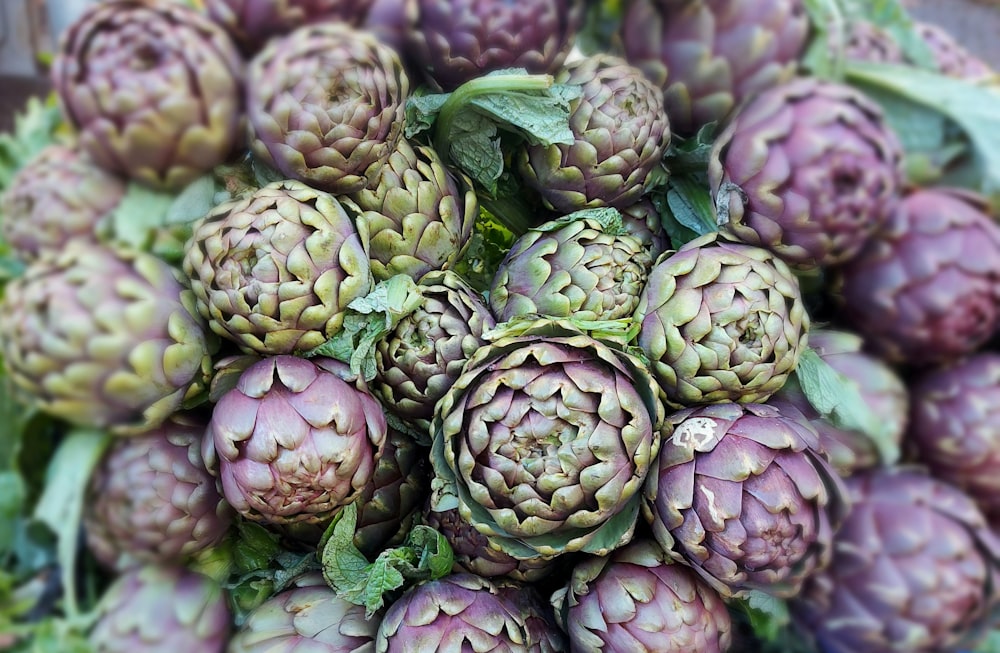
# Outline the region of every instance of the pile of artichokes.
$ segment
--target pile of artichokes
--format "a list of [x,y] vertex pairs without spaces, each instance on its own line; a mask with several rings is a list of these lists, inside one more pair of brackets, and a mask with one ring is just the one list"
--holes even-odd
[[1000,609],[1000,172],[983,134],[1000,130],[1000,76],[938,26],[914,22],[898,1],[879,11],[845,0],[200,0],[107,0],[89,5],[61,37],[51,65],[54,100],[33,106],[0,145],[0,418],[10,422],[0,475],[0,647],[23,652],[234,653],[377,651],[908,653],[995,651]]

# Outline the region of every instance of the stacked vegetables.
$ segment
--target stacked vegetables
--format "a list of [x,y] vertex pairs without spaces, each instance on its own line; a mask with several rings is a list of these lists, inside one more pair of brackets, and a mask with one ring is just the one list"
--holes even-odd
[[[934,26],[916,26],[894,1],[876,11],[848,1],[636,0],[625,2],[462,0],[206,0],[199,9],[174,0],[107,0],[88,9],[64,36],[52,64],[58,107],[37,104],[2,145],[9,162],[3,197],[2,414],[13,426],[1,476],[13,498],[2,506],[0,624],[14,650],[245,653],[269,651],[728,651],[941,652],[976,646],[997,623],[1000,542],[996,540],[1000,359],[991,347],[1000,322],[1000,171],[982,136],[1000,124],[998,77]],[[933,105],[937,93],[962,97],[962,107]]]

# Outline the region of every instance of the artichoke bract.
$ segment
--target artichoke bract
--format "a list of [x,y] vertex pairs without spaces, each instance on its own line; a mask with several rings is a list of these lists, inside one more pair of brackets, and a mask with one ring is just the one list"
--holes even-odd
[[549,208],[566,213],[588,208],[607,206],[624,208],[639,201],[646,184],[670,142],[670,127],[658,89],[638,70],[619,58],[604,54],[587,57],[569,64],[555,78],[557,83],[582,86],[582,96],[571,101],[569,125],[575,139],[572,144],[526,145],[520,163],[520,170],[525,184],[535,189]]
[[723,120],[745,99],[791,78],[809,35],[808,17],[802,0],[632,0],[626,7],[620,32],[627,60],[642,70],[662,91],[672,130],[683,137],[693,135],[703,125]]
[[634,317],[641,325],[637,342],[650,360],[652,370],[672,405],[679,407],[731,401],[763,402],[780,388],[797,365],[801,351],[805,348],[810,320],[803,304],[797,279],[783,262],[764,249],[719,240],[714,233],[691,241],[651,270]]
[[365,17],[372,0],[202,0],[205,8],[212,20],[221,25],[246,52],[253,53],[262,48],[271,37],[282,35],[304,25],[321,21],[341,21],[351,25],[359,25]]
[[54,144],[46,147],[18,172],[0,199],[0,211],[3,217],[0,226],[4,239],[10,244],[21,259],[29,261],[36,259],[42,252],[61,250],[71,240],[98,241],[98,228],[123,199],[126,186],[122,180],[94,165],[78,148]]
[[649,653],[722,653],[730,648],[730,617],[721,596],[687,567],[668,560],[660,547],[653,541],[636,541],[606,557],[591,557],[576,566],[567,585],[553,595],[556,618],[567,633],[574,651]]
[[946,76],[980,82],[996,76],[997,72],[991,68],[989,64],[974,55],[957,41],[954,36],[938,25],[917,21],[915,25],[916,32],[925,42],[929,48],[939,71]]
[[451,387],[460,375],[467,360],[482,346],[486,344],[483,334],[496,326],[495,320],[478,293],[454,273],[446,271],[427,275],[418,285],[422,300],[416,310],[399,321],[393,331],[379,341],[375,350],[376,374],[371,384],[372,392],[380,398],[387,411],[427,432],[436,404]]
[[433,508],[438,511],[457,507],[463,519],[489,538],[492,544],[517,558],[534,559],[578,551],[603,554],[628,542],[634,532],[641,487],[659,449],[664,412],[661,394],[641,361],[559,322],[540,320],[514,332],[499,332],[493,342],[475,353],[452,388],[438,404],[430,427],[433,440],[432,459],[440,491]]
[[103,168],[130,177],[156,189],[177,190],[225,160],[238,143],[243,116],[243,61],[228,35],[201,13],[180,3],[163,0],[114,0],[93,5],[64,33],[52,66],[52,81],[67,119],[77,130],[81,147]]
[[829,567],[809,580],[800,596],[791,605],[796,620],[814,634],[823,651],[834,653],[934,653],[974,648],[975,635],[996,620],[989,612],[996,607],[1000,543],[973,502],[956,488],[910,468],[871,470],[846,481],[851,494],[853,509],[836,537],[834,558]]
[[291,178],[303,181],[316,188],[338,194],[347,194],[363,190],[369,183],[366,174],[371,166],[384,164],[395,148],[403,130],[405,104],[409,91],[409,81],[397,53],[370,34],[339,23],[328,23],[300,27],[286,36],[274,39],[251,61],[248,72],[247,110],[251,129],[252,151],[257,158]]
[[665,252],[670,249],[671,241],[664,228],[662,218],[659,211],[651,199],[645,198],[636,203],[621,209],[623,225],[626,232],[638,238],[646,249],[654,262]]
[[211,357],[216,344],[198,315],[191,292],[182,285],[174,268],[149,254],[81,242],[70,242],[60,253],[45,256],[29,266],[23,276],[7,284],[0,306],[0,345],[6,370],[14,381],[41,410],[82,427],[107,428],[118,434],[131,434],[156,427],[186,401],[195,399],[206,387],[211,371]]
[[269,355],[307,351],[321,345],[341,328],[349,303],[370,293],[373,283],[365,240],[335,197],[292,180],[268,185],[248,197],[220,205],[197,224],[185,250],[184,271],[188,275],[201,312],[214,332],[237,343],[246,351]]
[[566,221],[556,220],[534,228],[518,239],[499,266],[489,293],[490,308],[500,322],[518,317],[535,314],[553,317],[601,321],[630,317],[636,309],[652,263],[649,252],[639,239],[626,233],[617,215],[613,220],[583,217]]
[[328,520],[338,508],[356,499],[372,478],[386,443],[387,425],[379,404],[362,388],[344,364],[328,359],[306,360],[289,356],[277,356],[258,361],[243,372],[236,386],[216,403],[203,445],[203,457],[210,469],[217,470],[226,500],[244,517],[259,522],[282,524],[302,522],[317,524]]
[[122,570],[140,562],[160,564],[182,564],[192,556],[219,544],[225,536],[233,516],[232,509],[221,497],[214,479],[205,467],[201,455],[201,443],[207,421],[191,414],[177,414],[158,428],[145,435],[117,440],[92,476],[84,517],[87,544],[97,559],[108,568]]
[[1000,409],[1000,355],[990,352],[980,352],[942,368],[924,373],[912,386],[912,423],[907,433],[907,442],[919,463],[926,466],[933,476],[961,488],[975,501],[992,524],[1000,524]]
[[479,210],[478,199],[467,176],[452,174],[433,148],[412,144],[401,138],[396,149],[374,174],[374,183],[367,189],[350,196],[360,212],[354,220],[369,234],[371,267],[376,280],[386,280],[398,274],[405,274],[417,281],[428,272],[446,269],[454,265],[468,246]]
[[446,90],[452,90],[465,82],[493,71],[521,67],[531,73],[552,73],[559,69],[570,49],[582,16],[583,3],[578,0],[521,0],[517,3],[506,0],[413,0],[409,25],[405,37],[405,50],[429,81]]
[[851,23],[845,35],[846,41],[842,46],[845,59],[882,63],[894,63],[901,64],[905,62],[905,57],[902,50],[890,34],[875,24],[870,22],[861,20]]
[[802,77],[762,93],[740,110],[715,142],[709,165],[709,177],[722,231],[745,243],[767,248],[791,264],[805,268],[840,264],[855,257],[871,236],[884,224],[899,198],[902,184],[902,149],[894,133],[886,126],[881,108],[858,91],[845,85]]
[[145,566],[123,573],[105,592],[97,609],[97,619],[87,639],[96,653],[222,653],[228,641],[231,617],[224,593],[216,582],[207,577],[180,567]]
[[251,612],[244,623],[233,636],[227,648],[227,653],[358,653],[372,653],[378,625],[378,619],[366,619],[364,607],[353,604],[337,596],[335,592],[324,584],[292,588],[273,596]]
[[864,337],[869,348],[890,362],[917,365],[947,362],[976,350],[994,334],[1000,324],[1000,228],[990,218],[983,198],[962,190],[937,188],[914,191],[903,199],[884,228],[855,259],[840,269],[839,294],[845,319]]
[[752,588],[778,597],[794,597],[807,577],[831,561],[833,536],[847,511],[846,494],[838,477],[820,452],[818,436],[801,415],[758,404],[721,404],[680,411],[667,418],[674,428],[672,436],[663,442],[657,468],[650,473],[644,491],[643,513],[652,526],[655,539],[672,558],[690,565],[724,596],[741,595]]

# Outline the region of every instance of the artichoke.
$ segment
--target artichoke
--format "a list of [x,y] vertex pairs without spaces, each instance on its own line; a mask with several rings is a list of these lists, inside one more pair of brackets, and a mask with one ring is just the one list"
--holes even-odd
[[521,0],[515,3],[508,0],[414,0],[405,10],[412,11],[405,37],[405,50],[431,82],[446,90],[454,89],[463,83],[489,72],[512,68],[524,68],[530,73],[552,73],[559,69],[571,47],[582,17],[583,2],[579,0]]
[[96,620],[88,640],[96,653],[222,653],[229,636],[230,614],[224,594],[218,584],[205,576],[179,567],[165,567],[147,566],[134,569],[119,576],[102,598],[97,610]]
[[193,236],[187,245],[183,264],[202,313],[215,333],[237,342],[244,350],[267,355],[285,354],[317,348],[341,328],[349,302],[369,294],[373,283],[365,241],[335,197],[293,181],[271,183],[248,197],[218,206],[196,225]]
[[659,164],[670,141],[670,127],[658,89],[638,70],[619,58],[600,54],[569,63],[555,78],[557,83],[581,86],[582,96],[570,102],[570,128],[574,137],[573,144],[529,145],[524,148],[519,167],[525,184],[539,192],[543,201],[549,208],[566,213],[588,208],[607,206],[624,208],[639,201],[652,172]]
[[645,198],[636,203],[621,209],[623,226],[627,233],[638,238],[654,262],[665,252],[670,248],[671,243],[664,227],[660,212],[652,200]]
[[846,34],[846,42],[842,45],[845,59],[881,63],[890,63],[901,64],[905,62],[905,57],[902,50],[890,34],[875,24],[867,21],[855,21],[850,25]]
[[912,386],[912,423],[907,434],[907,442],[919,462],[927,467],[933,476],[961,488],[974,500],[991,523],[1000,524],[1000,409],[1000,354],[981,352],[942,368],[924,373]]
[[272,37],[286,34],[303,25],[323,21],[340,21],[352,25],[359,25],[365,17],[372,0],[202,0],[205,8],[211,18],[225,29],[244,50],[252,54],[256,52]]
[[718,240],[714,233],[693,240],[652,269],[634,317],[642,325],[637,342],[651,362],[652,370],[673,406],[678,407],[732,401],[761,403],[782,387],[806,345],[809,320],[801,298],[798,282],[785,264],[763,249]]
[[846,512],[845,493],[838,477],[820,453],[818,436],[801,415],[758,404],[721,404],[677,412],[667,419],[674,427],[673,435],[663,443],[657,468],[650,474],[645,486],[643,510],[658,543],[675,559],[689,564],[724,596],[739,595],[754,589],[779,597],[795,596],[808,576],[827,565],[832,554],[832,537]]
[[156,189],[177,190],[225,160],[237,144],[243,116],[242,59],[227,34],[198,11],[170,0],[112,0],[93,5],[64,33],[52,65],[53,83],[66,117],[78,132],[80,145],[98,165],[110,171],[126,175]]
[[955,488],[910,469],[884,469],[867,472],[847,480],[854,507],[835,540],[835,556],[827,569],[810,579],[799,598],[791,604],[796,620],[814,633],[823,651],[830,653],[935,653],[963,649],[993,617],[989,612],[996,604],[1000,542],[987,526],[985,520],[971,500]]
[[657,386],[639,360],[587,336],[567,324],[545,320],[495,334],[495,340],[470,358],[457,382],[438,404],[431,427],[433,440],[432,459],[440,492],[435,501],[434,510],[458,509],[463,519],[489,538],[491,545],[521,559],[552,558],[575,550],[603,554],[631,540],[637,515],[640,489],[659,449],[664,409]]
[[361,228],[369,234],[371,267],[376,280],[385,280],[398,274],[405,274],[417,281],[428,272],[452,267],[464,252],[471,238],[474,223],[479,213],[478,201],[469,178],[460,174],[460,178],[448,170],[435,150],[429,147],[412,145],[404,139],[400,139],[396,149],[385,164],[378,168],[373,185],[368,189],[357,192],[352,197],[359,211],[356,220]]
[[652,263],[649,253],[640,240],[624,231],[620,219],[616,216],[613,220],[586,217],[548,222],[531,230],[517,240],[497,270],[489,295],[490,308],[499,321],[503,322],[518,317],[535,314],[561,318],[574,318],[584,320],[612,320],[630,317],[636,309]]
[[1000,228],[990,220],[985,202],[981,198],[965,191],[940,188],[914,191],[907,196],[893,213],[885,228],[863,251],[861,255],[840,270],[839,294],[845,318],[862,335],[870,349],[891,362],[919,365],[945,362],[975,351],[995,333],[1000,325]]
[[434,651],[445,653],[464,651],[479,653],[551,653],[564,650],[556,633],[540,633],[537,624],[528,623],[538,618],[533,615],[522,613],[522,606],[487,580],[471,574],[455,574],[414,587],[407,592],[389,608],[378,629],[375,649],[377,653],[420,653]]
[[289,356],[276,356],[259,361],[243,371],[236,386],[216,403],[203,445],[203,457],[210,469],[217,470],[226,500],[243,516],[254,521],[278,524],[298,523],[317,524],[328,520],[339,507],[357,499],[372,478],[386,443],[387,427],[381,408],[343,364],[331,359],[306,360]]
[[232,653],[372,653],[379,621],[365,618],[365,607],[352,604],[337,596],[335,592],[324,584],[298,587],[279,593],[266,601],[249,614],[246,621],[233,636],[226,651]]
[[[901,445],[909,419],[909,400],[906,386],[896,373],[882,361],[862,351],[863,340],[855,334],[838,331],[814,331],[809,338],[810,347],[847,382],[853,384],[870,412],[878,421],[883,439],[897,447]],[[869,434],[837,428],[822,418],[796,384],[788,383],[767,402],[774,406],[786,402],[804,414],[818,433],[821,445],[831,463],[843,477],[859,471],[877,466],[882,462],[880,449]]]
[[809,22],[802,0],[629,0],[622,22],[621,37],[627,61],[643,70],[652,82],[662,88],[666,108],[674,134],[692,136],[701,126],[725,119],[743,100],[792,78],[809,33]]
[[965,48],[949,33],[943,28],[937,25],[921,22],[916,22],[915,26],[918,36],[923,39],[929,48],[940,73],[952,77],[980,82],[997,76],[997,72],[992,69],[989,64],[975,56]]
[[222,498],[201,457],[201,441],[205,431],[206,421],[194,415],[177,414],[158,428],[145,435],[116,441],[91,478],[84,519],[88,546],[103,565],[111,569],[125,569],[139,562],[159,564],[181,564],[191,557],[220,543],[226,534],[232,518],[232,510]]
[[46,251],[59,251],[74,239],[96,242],[99,228],[107,217],[120,203],[125,193],[125,183],[117,177],[106,172],[94,165],[78,148],[54,144],[46,147],[18,172],[0,199],[0,213],[3,217],[0,227],[5,240],[23,260],[32,261]]
[[635,541],[607,557],[591,557],[577,565],[568,584],[553,595],[557,618],[568,635],[574,651],[649,653],[721,653],[728,650],[730,642],[730,617],[721,596],[701,581],[689,568],[669,561],[656,543],[651,541]]
[[304,26],[283,37],[272,40],[252,61],[249,66],[247,111],[251,127],[253,153],[258,159],[291,178],[306,182],[311,186],[337,194],[348,194],[362,190],[369,185],[368,171],[384,164],[394,150],[402,133],[405,103],[409,92],[409,82],[395,51],[379,42],[374,36],[339,23],[320,23],[313,26]]
[[454,272],[431,273],[421,280],[419,287],[422,299],[416,310],[399,321],[393,331],[379,341],[375,352],[376,374],[370,388],[390,413],[413,424],[426,434],[436,404],[451,387],[459,376],[465,363],[485,343],[483,333],[495,327],[495,320],[478,294]]
[[210,372],[214,345],[197,313],[193,298],[170,266],[149,254],[72,241],[59,253],[42,258],[30,265],[23,276],[7,284],[0,307],[0,348],[7,373],[42,411],[84,427],[107,428],[122,435],[155,428],[189,399],[193,400],[205,388]]
[[858,91],[844,85],[802,77],[762,93],[740,111],[715,142],[709,165],[709,177],[723,231],[739,241],[767,248],[791,264],[805,268],[840,264],[853,258],[885,222],[898,199],[902,184],[902,147],[885,122],[880,108]]

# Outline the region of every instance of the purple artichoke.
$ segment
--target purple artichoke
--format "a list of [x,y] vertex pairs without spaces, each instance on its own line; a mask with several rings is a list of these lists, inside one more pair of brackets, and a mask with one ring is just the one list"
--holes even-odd
[[324,21],[340,21],[355,26],[360,24],[365,17],[372,0],[203,0],[205,8],[212,19],[228,31],[231,36],[246,52],[253,54],[262,48],[272,37],[286,34],[303,25]]
[[851,60],[885,63],[901,64],[905,62],[905,57],[902,50],[890,34],[874,23],[862,20],[851,23],[846,34],[846,41],[843,45],[845,58]]
[[898,201],[902,183],[902,147],[885,122],[880,108],[858,91],[844,85],[804,77],[763,92],[740,111],[714,144],[708,172],[723,231],[737,240],[767,248],[791,264],[805,268],[840,264],[854,257],[883,224]]
[[180,3],[164,0],[114,0],[93,4],[63,35],[52,68],[53,83],[68,121],[77,129],[81,147],[102,167],[158,189],[177,190],[225,160],[238,143],[242,117],[242,59],[227,34],[201,13]]
[[860,256],[841,269],[839,293],[845,316],[874,351],[891,362],[915,365],[945,362],[976,350],[992,336],[1000,325],[1000,229],[989,217],[985,203],[978,197],[964,191],[945,189],[916,190],[906,197],[893,213],[886,227],[863,251]]
[[952,77],[974,81],[983,81],[997,76],[997,72],[991,68],[989,64],[975,56],[960,44],[953,36],[940,26],[928,23],[916,22],[916,33],[924,40],[930,49],[938,69],[942,74]]

